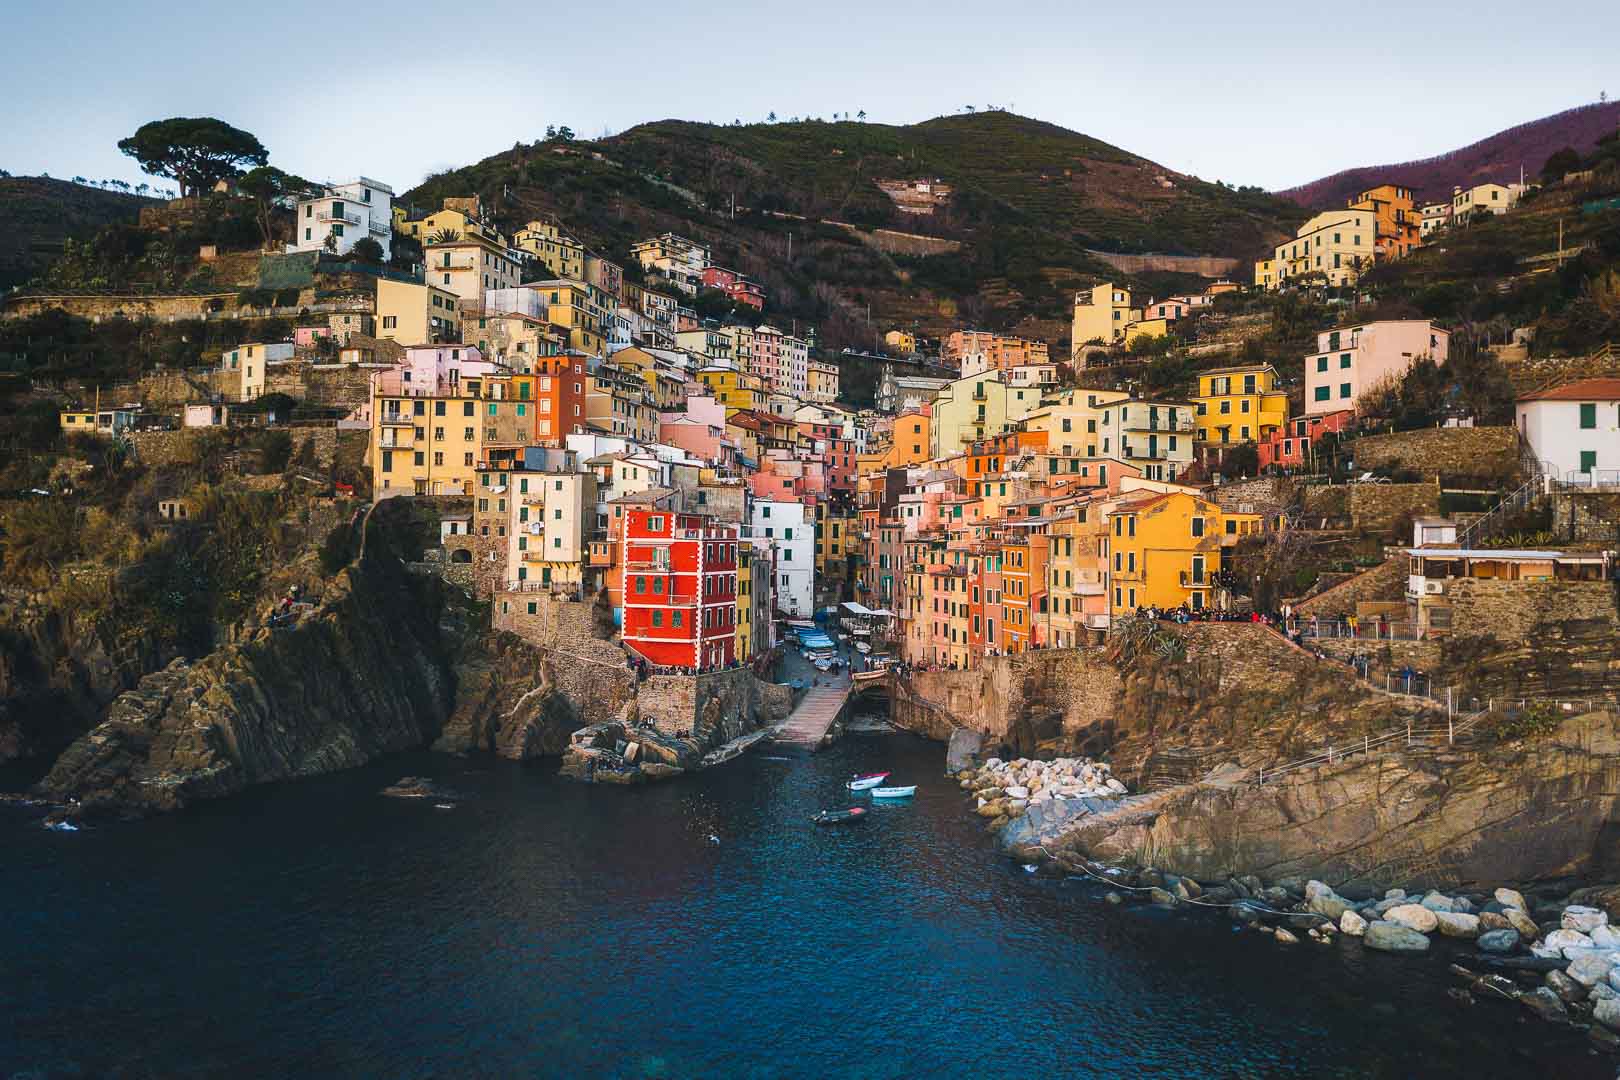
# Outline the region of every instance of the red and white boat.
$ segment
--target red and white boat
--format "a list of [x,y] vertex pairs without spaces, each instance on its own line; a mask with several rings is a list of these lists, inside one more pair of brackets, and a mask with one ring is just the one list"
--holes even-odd
[[879,772],[881,773],[861,774],[856,776],[847,783],[848,789],[852,791],[864,790],[877,787],[889,776],[890,772]]

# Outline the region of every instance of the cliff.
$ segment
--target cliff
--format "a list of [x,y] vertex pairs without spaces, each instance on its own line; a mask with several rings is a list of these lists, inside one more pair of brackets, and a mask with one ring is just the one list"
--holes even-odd
[[343,769],[429,742],[453,707],[455,680],[438,626],[444,599],[435,582],[411,578],[381,558],[345,569],[327,585],[322,605],[288,629],[264,628],[193,663],[178,659],[114,701],[102,721],[63,753],[40,786],[47,796],[76,802],[80,815],[109,811],[131,814],[178,808],[197,799],[219,797],[253,784]]
[[1051,839],[1048,849],[1109,861],[1145,863],[1199,880],[1220,881],[1250,873],[1269,881],[1287,877],[1317,878],[1341,888],[1494,888],[1497,882],[1613,874],[1618,867],[1609,831],[1620,817],[1620,739],[1612,713],[1595,713],[1566,719],[1547,736],[1464,751],[1425,750],[1352,758],[1345,764],[1304,771],[1262,786],[1213,779],[1136,797],[1105,813],[1081,816]]
[[[587,696],[570,696],[555,668],[555,657],[508,632],[495,631],[475,635],[456,662],[457,692],[454,706],[432,748],[453,753],[485,751],[516,760],[561,755],[568,749],[572,733],[586,724],[594,703],[612,699],[614,687],[604,684]],[[628,672],[623,672],[618,680],[604,680],[629,682]]]

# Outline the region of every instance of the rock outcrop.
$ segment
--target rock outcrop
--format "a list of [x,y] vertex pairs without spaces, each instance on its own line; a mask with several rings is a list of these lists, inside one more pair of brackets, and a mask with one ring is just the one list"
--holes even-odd
[[263,629],[192,664],[178,659],[114,701],[102,721],[60,756],[40,788],[51,797],[73,801],[79,815],[103,812],[134,814],[177,808],[195,800],[222,796],[258,783],[335,771],[427,743],[438,731],[454,700],[454,675],[437,626],[443,600],[436,583],[389,570],[386,559],[344,569],[327,587],[322,605],[290,628]]
[[584,723],[579,707],[557,686],[552,657],[510,633],[494,631],[478,635],[456,662],[457,690],[455,704],[433,748],[438,751],[457,753],[488,751],[515,760],[562,755],[568,748],[572,733]]

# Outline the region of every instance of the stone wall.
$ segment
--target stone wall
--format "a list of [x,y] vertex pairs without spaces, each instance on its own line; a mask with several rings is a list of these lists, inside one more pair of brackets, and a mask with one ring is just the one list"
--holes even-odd
[[1445,581],[1445,597],[1452,606],[1452,633],[1462,635],[1489,634],[1502,641],[1526,640],[1539,623],[1593,622],[1610,633],[1620,633],[1620,622],[1616,610],[1616,596],[1613,583],[1598,581],[1559,581],[1543,582],[1464,578]]
[[[547,592],[501,589],[494,592],[492,623],[494,629],[512,632],[524,640],[543,648],[575,647],[595,639],[592,604],[583,600],[575,601],[559,599]],[[470,572],[473,564],[465,564]]]
[[1364,437],[1356,439],[1350,451],[1359,470],[1382,468],[1408,469],[1425,476],[1504,482],[1519,474],[1520,462],[1517,434],[1512,427],[1479,427],[1475,428],[1438,428]]
[[1261,477],[1253,479],[1224,484],[1209,491],[1209,496],[1224,509],[1233,512],[1253,512],[1262,513],[1279,509],[1289,504],[1294,488],[1290,481],[1277,477]]
[[1411,484],[1377,484],[1365,483],[1349,485],[1349,507],[1352,525],[1356,530],[1370,532],[1386,532],[1402,515],[1435,515],[1439,512],[1440,486],[1437,480]]
[[1221,278],[1230,274],[1239,266],[1239,260],[1231,257],[1174,255],[1166,254],[1122,254],[1088,249],[1087,254],[1114,267],[1126,274],[1140,274],[1146,272],[1169,272],[1194,274],[1208,278]]
[[1581,542],[1613,546],[1620,545],[1620,492],[1568,492],[1559,494],[1552,500],[1553,532],[1560,542]]
[[[1370,654],[1378,666],[1395,670],[1410,667],[1415,671],[1432,673],[1441,667],[1443,656],[1442,644],[1435,640],[1415,641],[1323,638],[1311,640],[1307,644],[1318,649],[1323,653],[1347,662],[1358,654]],[[1375,679],[1381,677],[1374,671]]]
[[1407,559],[1396,557],[1342,582],[1294,606],[1299,615],[1329,617],[1356,613],[1358,604],[1369,602],[1396,602],[1404,599],[1408,566]]

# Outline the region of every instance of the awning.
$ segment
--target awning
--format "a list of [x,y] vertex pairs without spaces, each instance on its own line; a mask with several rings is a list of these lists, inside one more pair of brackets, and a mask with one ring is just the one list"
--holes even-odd
[[857,615],[873,615],[872,610],[858,602],[851,601],[842,603],[841,607],[851,613]]

